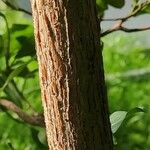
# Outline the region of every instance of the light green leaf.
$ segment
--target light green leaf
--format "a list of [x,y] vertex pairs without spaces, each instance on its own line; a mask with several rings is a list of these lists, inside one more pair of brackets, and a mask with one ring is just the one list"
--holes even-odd
[[127,112],[128,111],[117,111],[113,113],[110,115],[111,129],[113,134],[116,132],[124,121],[127,121],[133,117],[134,117],[135,114],[141,112],[145,112],[145,110],[144,109],[139,107],[136,107],[134,108]]
[[110,115],[111,129],[113,134],[114,133],[119,129],[119,128],[126,117],[127,113],[126,111],[117,111],[113,113]]

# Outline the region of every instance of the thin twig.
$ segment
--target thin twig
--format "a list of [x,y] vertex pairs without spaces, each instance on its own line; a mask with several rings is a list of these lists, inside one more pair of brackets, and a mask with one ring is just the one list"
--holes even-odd
[[25,122],[32,125],[35,125],[43,127],[45,126],[44,122],[44,118],[42,114],[34,115],[30,115],[26,113],[16,105],[12,102],[8,100],[4,99],[0,99],[0,105],[9,110],[15,113]]
[[131,29],[123,27],[122,26],[120,30],[126,32],[136,32],[148,30],[150,29],[150,26],[145,27],[139,28]]
[[130,18],[135,16],[140,12],[142,8],[140,7],[137,8],[137,9],[128,15],[124,17],[116,18],[105,18],[107,19],[103,18],[102,17],[102,21],[117,21],[122,20],[120,21],[124,22]]
[[150,26],[138,28],[132,28],[132,29],[121,26],[117,26],[119,27],[113,28],[102,33],[101,32],[101,37],[102,37],[111,33],[115,31],[122,31],[130,33],[133,32],[138,32],[148,30],[150,30]]
[[115,21],[122,20],[124,22],[130,18],[135,16],[144,8],[146,8],[144,7],[150,4],[150,1],[145,1],[147,2],[144,2],[138,5],[135,5],[131,13],[124,17],[116,18],[105,18],[107,19],[103,18],[102,17],[102,21]]

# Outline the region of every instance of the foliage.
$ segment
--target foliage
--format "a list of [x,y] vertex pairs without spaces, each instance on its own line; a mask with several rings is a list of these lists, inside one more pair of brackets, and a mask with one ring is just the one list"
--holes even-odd
[[[149,38],[149,32],[126,34],[122,32],[118,32],[105,37],[102,39],[105,44],[103,52],[106,77],[108,92],[110,111],[114,112],[119,110],[127,112],[132,116],[126,116],[125,121],[124,118],[125,114],[124,115],[118,114],[122,118],[118,121],[124,120],[120,127],[117,123],[119,129],[114,134],[116,144],[114,149],[119,150],[127,149],[131,150],[133,149],[142,150],[148,150],[150,145],[150,134],[149,127],[150,119],[149,121],[150,113],[150,106],[149,102],[150,92],[149,94],[150,88],[150,80],[149,75],[150,77],[149,70],[150,64],[149,60],[150,56],[149,49],[149,40],[146,42],[145,38]],[[141,107],[145,109],[145,113],[140,112],[134,107],[138,107],[142,108]]]
[[113,134],[118,130],[124,120],[125,120],[127,113],[126,111],[118,111],[114,112],[114,113],[110,115],[111,129]]
[[129,119],[132,119],[130,118],[134,117],[135,113],[140,112],[146,112],[141,108],[136,107],[132,109],[128,112],[126,111],[116,111],[110,115],[110,120],[112,133],[115,134],[120,127],[123,123],[128,123]]

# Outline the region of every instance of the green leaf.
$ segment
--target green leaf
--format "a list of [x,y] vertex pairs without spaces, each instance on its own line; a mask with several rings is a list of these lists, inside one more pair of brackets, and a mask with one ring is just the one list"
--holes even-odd
[[107,0],[96,0],[96,2],[98,10],[98,11],[101,15],[105,9],[106,10],[108,7],[108,5]]
[[108,3],[112,6],[118,8],[122,8],[125,4],[125,0],[108,0]]
[[150,4],[149,4],[140,12],[145,13],[150,13]]
[[21,45],[21,47],[16,56],[16,58],[18,58],[26,56],[34,56],[36,52],[35,50],[35,46],[34,37],[33,37],[19,36],[21,37],[17,37],[17,39]]
[[[15,85],[14,87],[14,84],[10,82],[9,82],[5,89],[4,88],[4,92],[6,95],[6,99],[10,100],[15,103],[15,104],[21,108],[22,108],[22,104],[21,101],[24,100],[22,96],[18,91],[16,87]],[[6,78],[4,81],[5,76],[3,75],[4,76],[0,76],[0,86],[3,86],[5,82]]]
[[135,113],[133,114],[140,112],[145,112],[144,108],[142,107],[136,107],[132,109],[128,112],[128,114],[132,114]]
[[141,112],[145,112],[145,110],[144,109],[139,107],[136,107],[132,109],[128,112],[126,111],[117,111],[113,113],[110,115],[111,129],[113,134],[117,131],[124,121],[128,121],[130,119],[137,113]]
[[140,112],[144,113],[145,112],[144,108],[138,107],[134,107],[136,108],[131,109],[127,114],[126,120],[128,120],[132,118],[135,114]]
[[12,32],[16,32],[24,30],[28,28],[30,26],[26,24],[13,24],[11,30],[10,31]]
[[10,150],[15,150],[11,142],[9,141],[7,144]]
[[45,130],[39,130],[38,136],[39,140],[43,145],[47,145],[46,135]]
[[0,75],[0,87],[4,85],[5,82],[4,81],[1,74]]
[[3,56],[3,52],[4,44],[3,37],[4,36],[0,35],[0,56]]
[[[47,149],[48,147],[47,148],[46,137],[44,132],[43,130],[43,134],[42,132],[41,134],[42,130],[40,131],[34,128],[31,128],[31,135],[34,141],[38,146],[40,149]],[[43,136],[45,137],[40,137],[39,139],[39,136]],[[41,139],[44,140],[45,141],[41,141]],[[42,138],[43,138],[44,139],[42,139]]]
[[18,75],[23,71],[27,64],[27,63],[24,64],[18,67],[10,73],[7,79],[4,84],[0,89],[0,91],[4,90],[5,88],[12,79]]
[[113,113],[110,115],[111,129],[113,134],[114,133],[119,129],[119,128],[124,120],[125,120],[127,113],[126,111],[117,111]]

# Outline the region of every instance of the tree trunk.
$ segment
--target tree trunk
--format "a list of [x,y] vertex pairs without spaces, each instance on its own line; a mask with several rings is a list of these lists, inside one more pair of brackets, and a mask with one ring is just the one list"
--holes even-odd
[[91,0],[31,0],[34,22],[36,46],[39,66],[40,81],[44,111],[48,144],[50,150],[112,150],[112,138],[108,113],[108,108],[104,77],[102,57],[102,53],[100,49],[100,42],[99,38],[100,32],[99,23],[97,18],[95,1]]

